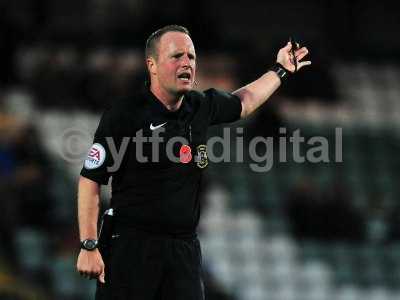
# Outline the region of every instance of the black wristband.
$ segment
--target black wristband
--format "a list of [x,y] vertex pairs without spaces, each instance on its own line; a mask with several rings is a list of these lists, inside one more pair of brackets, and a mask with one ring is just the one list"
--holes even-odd
[[282,81],[286,80],[290,73],[287,69],[286,69],[279,63],[275,63],[270,69],[270,71],[272,71],[276,73],[281,80]]

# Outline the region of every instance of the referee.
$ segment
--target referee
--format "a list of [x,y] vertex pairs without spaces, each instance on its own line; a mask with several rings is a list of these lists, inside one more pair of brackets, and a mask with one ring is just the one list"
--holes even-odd
[[[211,89],[201,92],[193,90],[196,71],[196,52],[188,30],[179,25],[168,25],[151,34],[146,43],[145,57],[151,83],[132,98],[116,102],[103,113],[93,143],[81,172],[78,196],[78,213],[81,247],[77,262],[77,270],[85,277],[98,279],[97,284],[96,299],[181,300],[205,299],[201,275],[201,252],[196,230],[200,217],[199,188],[203,170],[207,165],[206,133],[208,126],[235,121],[249,115],[268,99],[288,75],[311,63],[310,61],[300,61],[309,53],[306,48],[292,47],[290,42],[278,52],[276,65],[258,79],[232,93]],[[106,184],[112,176],[112,193],[111,206],[113,210],[112,230],[100,239],[109,241],[99,246],[97,225],[98,221],[100,185]],[[157,133],[157,143],[140,143],[138,136],[146,141]],[[117,162],[115,154],[125,153]],[[174,139],[170,151],[174,160],[168,153],[168,148]]]

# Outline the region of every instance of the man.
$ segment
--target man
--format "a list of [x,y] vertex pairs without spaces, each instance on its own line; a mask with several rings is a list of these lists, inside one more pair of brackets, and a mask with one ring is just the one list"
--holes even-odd
[[[307,61],[300,61],[309,53],[305,47],[294,51],[290,42],[278,52],[276,66],[258,79],[232,93],[210,89],[202,93],[192,90],[195,81],[196,67],[196,52],[187,28],[171,25],[158,30],[149,37],[146,44],[146,62],[151,85],[134,98],[116,103],[104,113],[95,135],[94,143],[85,162],[79,182],[78,203],[78,217],[82,246],[77,263],[77,269],[84,276],[98,279],[97,299],[155,299],[204,299],[201,277],[201,254],[196,232],[200,214],[198,194],[202,171],[207,166],[206,145],[206,131],[211,125],[235,121],[248,116],[270,97],[287,75],[311,63]],[[96,248],[100,184],[106,184],[112,176],[112,195],[111,206],[114,210],[112,237],[106,251],[100,251]],[[156,154],[152,143],[139,144],[138,133],[144,140],[159,131],[163,142],[157,142]],[[119,148],[126,151],[119,168],[115,168],[115,154]],[[169,141],[181,136],[180,141],[173,144],[171,151],[176,160],[172,161],[168,153]],[[125,137],[136,137],[127,143]]]

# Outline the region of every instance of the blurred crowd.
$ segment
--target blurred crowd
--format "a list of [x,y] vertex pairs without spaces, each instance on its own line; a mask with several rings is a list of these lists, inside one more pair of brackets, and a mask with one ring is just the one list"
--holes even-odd
[[398,224],[399,210],[398,206],[394,208],[386,207],[383,195],[376,191],[369,194],[365,206],[361,209],[355,207],[354,197],[345,181],[338,176],[327,189],[321,190],[312,177],[304,177],[295,185],[289,193],[285,203],[285,207],[293,235],[300,241],[309,239],[326,243],[330,242],[367,243],[384,245],[391,242],[399,240]]

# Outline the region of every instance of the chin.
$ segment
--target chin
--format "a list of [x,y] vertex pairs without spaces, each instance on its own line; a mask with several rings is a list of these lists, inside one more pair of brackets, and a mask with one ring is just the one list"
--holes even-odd
[[178,93],[181,94],[191,91],[193,88],[193,86],[192,85],[188,85],[188,86],[179,87],[177,90]]

